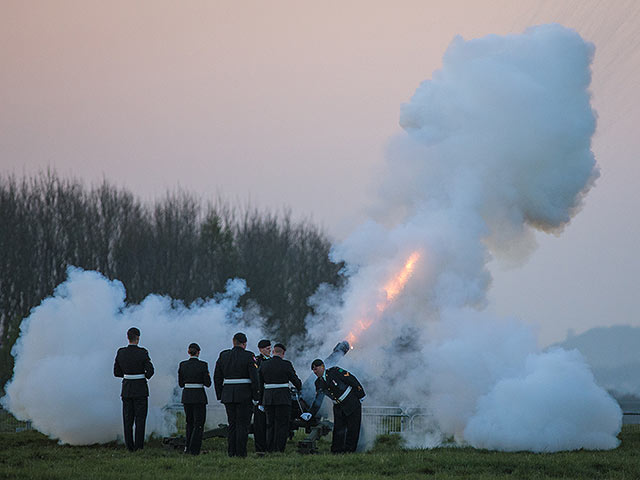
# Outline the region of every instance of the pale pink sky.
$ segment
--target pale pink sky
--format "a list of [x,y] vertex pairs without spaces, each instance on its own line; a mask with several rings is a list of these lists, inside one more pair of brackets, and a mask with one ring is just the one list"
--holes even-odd
[[323,224],[334,238],[344,237],[364,216],[389,137],[397,133],[399,105],[408,100],[419,83],[439,67],[446,47],[456,33],[466,38],[523,31],[527,26],[555,21],[574,28],[597,46],[592,87],[599,123],[593,147],[603,175],[589,196],[586,207],[561,237],[541,238],[541,248],[521,270],[506,273],[495,268],[496,280],[491,296],[493,310],[539,324],[543,344],[563,337],[568,327],[580,332],[593,326],[621,323],[640,325],[635,300],[640,263],[636,250],[640,242],[637,154],[640,150],[637,126],[640,122],[640,3],[634,0],[590,1],[450,1],[169,1],[3,0],[0,23],[0,172],[30,173],[51,166],[59,172],[97,183],[103,176],[147,199],[178,185],[209,198],[217,194],[271,208],[291,206],[297,216],[310,216]]

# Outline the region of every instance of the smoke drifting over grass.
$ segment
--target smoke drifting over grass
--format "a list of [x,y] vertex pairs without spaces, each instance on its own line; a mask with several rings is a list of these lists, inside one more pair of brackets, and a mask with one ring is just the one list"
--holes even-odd
[[[428,433],[408,440],[415,446],[433,446],[435,435],[479,447],[506,450],[554,451],[580,448],[605,449],[617,447],[622,414],[616,402],[597,384],[583,358],[576,351],[539,352],[533,330],[514,320],[495,319],[482,312],[491,278],[486,264],[494,255],[520,263],[535,249],[533,230],[560,233],[582,205],[582,200],[599,174],[590,146],[596,123],[588,89],[594,48],[574,31],[556,24],[531,28],[521,35],[491,36],[469,41],[456,37],[445,54],[442,69],[420,85],[410,102],[401,107],[400,124],[407,133],[390,142],[387,167],[374,217],[332,252],[334,259],[346,261],[350,280],[339,305],[325,302],[321,291],[313,299],[322,314],[307,321],[317,342],[330,344],[340,339],[362,320],[372,325],[361,332],[354,350],[343,361],[364,379],[374,403],[426,406],[433,417]],[[422,256],[402,294],[382,313],[374,311],[384,293],[381,288],[416,250]],[[326,340],[321,337],[328,330],[311,326],[318,320],[339,333]]]
[[[16,359],[13,379],[7,384],[3,405],[19,419],[31,420],[36,429],[65,443],[74,444],[104,443],[122,437],[121,404],[119,400],[121,380],[113,376],[113,366],[116,350],[127,343],[126,330],[134,325],[141,329],[141,345],[149,350],[156,371],[150,382],[149,412],[146,429],[147,434],[169,435],[175,431],[175,417],[162,409],[168,404],[179,400],[177,385],[177,368],[180,361],[188,358],[186,350],[190,342],[197,341],[202,349],[201,359],[209,362],[211,374],[219,351],[230,347],[233,334],[241,328],[253,341],[261,338],[260,329],[243,321],[246,314],[236,307],[238,299],[247,290],[243,280],[229,280],[226,291],[219,299],[187,307],[178,305],[169,298],[150,294],[140,305],[125,306],[125,289],[120,282],[108,280],[98,273],[69,268],[67,281],[58,286],[53,296],[42,302],[21,325],[21,334],[12,352]],[[215,395],[211,390],[208,397],[215,402]]]

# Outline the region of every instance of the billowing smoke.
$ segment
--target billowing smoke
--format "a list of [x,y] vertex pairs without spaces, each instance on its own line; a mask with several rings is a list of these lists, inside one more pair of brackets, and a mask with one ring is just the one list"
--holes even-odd
[[[605,449],[617,447],[622,415],[619,406],[595,381],[590,369],[577,351],[539,351],[533,330],[515,320],[494,319],[482,311],[491,279],[486,263],[495,256],[519,263],[535,249],[534,229],[559,234],[581,207],[581,201],[599,175],[590,146],[596,123],[589,101],[590,67],[595,48],[573,31],[556,24],[530,28],[522,35],[492,36],[469,41],[455,37],[444,57],[442,69],[420,85],[410,102],[401,107],[400,123],[407,134],[392,140],[374,218],[332,251],[334,259],[346,261],[350,282],[343,293],[323,288],[312,299],[319,313],[307,321],[314,341],[328,345],[351,335],[356,347],[342,362],[364,378],[372,403],[426,407],[430,417],[428,432],[408,439],[412,446],[430,446],[451,439],[478,447],[505,450],[553,451],[584,448]],[[410,269],[410,277],[398,294],[391,283],[413,253],[420,258]],[[313,325],[322,321],[324,329]]]
[[[141,329],[141,345],[148,349],[156,371],[149,383],[150,392],[146,434],[167,435],[175,431],[175,416],[163,409],[166,405],[179,400],[177,387],[177,368],[180,361],[188,358],[186,350],[189,343],[196,341],[202,347],[201,359],[209,362],[211,374],[219,351],[230,347],[232,335],[241,328],[256,343],[262,336],[258,325],[247,325],[245,319],[250,315],[237,309],[237,301],[247,290],[243,280],[228,281],[226,292],[217,299],[187,307],[175,303],[170,298],[150,295],[140,305],[125,306],[125,291],[121,282],[108,280],[98,273],[69,268],[67,281],[57,287],[53,297],[47,298],[21,323],[21,333],[12,353],[16,359],[13,379],[7,384],[3,405],[19,419],[30,420],[37,430],[68,444],[87,444],[108,442],[122,437],[121,403],[119,399],[121,380],[113,376],[113,364],[117,348],[126,344],[126,330],[134,325]],[[215,403],[215,394],[211,391],[208,397]]]
[[[400,122],[406,133],[390,142],[387,168],[373,218],[332,250],[333,259],[345,262],[349,282],[343,291],[322,285],[310,300],[317,314],[307,319],[308,337],[297,362],[301,373],[313,357],[325,355],[340,341],[348,338],[356,348],[340,362],[359,376],[368,392],[367,404],[426,407],[425,431],[407,438],[409,445],[431,447],[450,440],[490,449],[546,451],[615,448],[621,424],[621,408],[595,381],[583,358],[575,351],[555,350],[540,352],[533,329],[513,319],[496,319],[483,312],[492,278],[486,266],[493,255],[518,263],[534,250],[534,229],[558,234],[577,212],[599,173],[590,146],[596,123],[588,90],[593,47],[573,31],[555,24],[530,29],[521,35],[494,36],[468,41],[456,37],[444,56],[442,69],[422,84],[401,111]],[[176,369],[188,342],[197,341],[210,364],[240,328],[256,341],[260,336],[259,324],[245,324],[246,313],[235,308],[244,287],[241,281],[230,282],[224,297],[189,308],[176,306],[170,299],[151,295],[139,306],[125,307],[123,286],[94,273],[71,269],[67,280],[24,321],[15,351],[16,367],[3,402],[18,418],[29,419],[41,431],[71,444],[109,441],[121,434],[119,381],[110,375],[114,356],[127,328],[135,324],[142,329],[142,344],[148,348],[157,371],[150,383],[150,408],[147,432],[168,433],[174,427],[162,408],[176,398]]]

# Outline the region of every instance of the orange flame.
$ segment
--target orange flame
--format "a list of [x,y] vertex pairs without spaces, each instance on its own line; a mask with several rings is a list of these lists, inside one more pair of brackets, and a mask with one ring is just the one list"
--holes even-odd
[[[391,279],[387,283],[383,288],[386,299],[376,305],[379,314],[382,314],[385,310],[401,292],[412,275],[416,264],[421,257],[420,251],[415,251],[410,256],[405,263],[402,269]],[[374,323],[374,319],[359,319],[355,328],[350,331],[346,338],[352,348],[358,338],[359,334],[366,330]]]
[[386,301],[377,305],[378,310],[382,313],[386,308],[397,296],[404,288],[407,282],[411,276],[414,270],[416,262],[420,259],[420,252],[417,251],[412,253],[406,262],[402,270],[384,286],[384,290],[386,294]]

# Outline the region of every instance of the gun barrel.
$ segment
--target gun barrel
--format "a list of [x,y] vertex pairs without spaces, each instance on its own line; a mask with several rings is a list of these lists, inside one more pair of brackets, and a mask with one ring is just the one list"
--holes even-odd
[[324,361],[326,368],[330,368],[336,365],[340,359],[346,355],[350,349],[350,344],[346,340],[339,343],[334,347],[333,351]]

